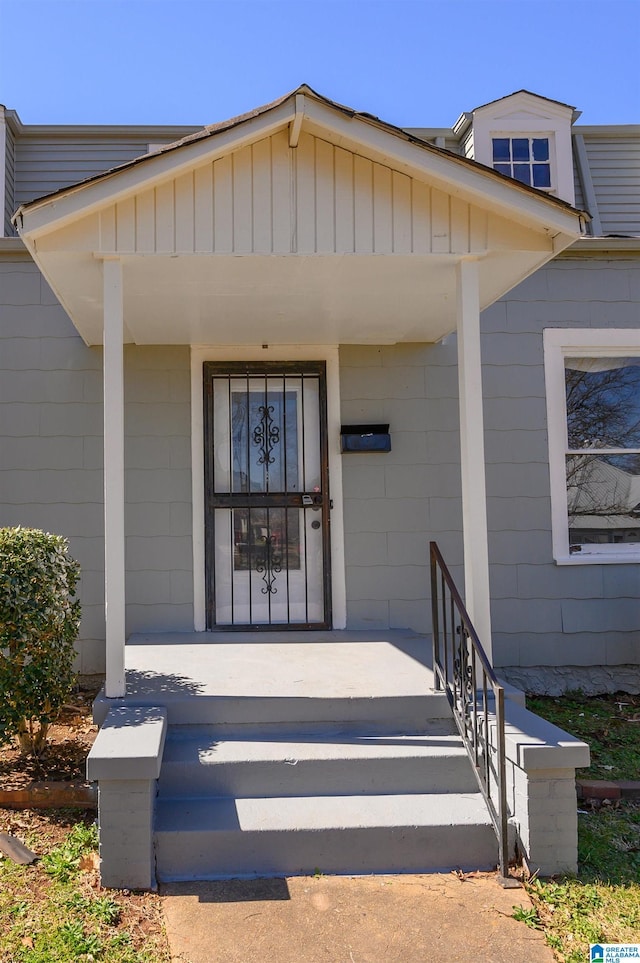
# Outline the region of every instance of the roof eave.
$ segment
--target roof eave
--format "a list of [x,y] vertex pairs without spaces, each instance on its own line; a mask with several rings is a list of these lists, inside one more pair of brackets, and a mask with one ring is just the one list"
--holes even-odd
[[305,125],[310,129],[328,132],[336,143],[348,144],[352,150],[368,152],[389,165],[419,177],[428,177],[441,183],[444,189],[477,202],[489,201],[507,216],[525,217],[529,222],[576,237],[582,232],[582,222],[589,217],[567,204],[503,176],[479,163],[434,146],[369,114],[358,113],[323,97],[305,84],[275,102],[192,135],[151,155],[146,155],[118,168],[21,206],[12,218],[20,234],[36,237],[133,194],[241,147],[285,127],[295,119],[302,94]]

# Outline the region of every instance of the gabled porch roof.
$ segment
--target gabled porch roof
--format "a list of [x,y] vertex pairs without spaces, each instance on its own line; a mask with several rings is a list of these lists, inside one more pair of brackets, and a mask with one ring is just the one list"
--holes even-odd
[[137,343],[375,343],[437,340],[456,328],[456,266],[462,260],[477,260],[481,310],[578,238],[582,215],[565,204],[477,164],[427,144],[375,118],[348,110],[303,86],[278,101],[230,121],[207,128],[151,155],[23,206],[14,217],[21,236],[88,345],[103,342],[103,260],[117,258],[122,264],[125,340]]

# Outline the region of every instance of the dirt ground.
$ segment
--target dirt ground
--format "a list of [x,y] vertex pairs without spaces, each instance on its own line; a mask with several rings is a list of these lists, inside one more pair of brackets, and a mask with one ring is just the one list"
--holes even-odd
[[95,686],[80,689],[74,693],[69,704],[63,707],[56,722],[50,726],[46,748],[39,758],[22,756],[17,746],[0,746],[0,789],[23,789],[34,781],[67,781],[82,782],[85,778],[85,767],[86,757],[96,737],[98,727],[92,723],[91,708],[98,690]]

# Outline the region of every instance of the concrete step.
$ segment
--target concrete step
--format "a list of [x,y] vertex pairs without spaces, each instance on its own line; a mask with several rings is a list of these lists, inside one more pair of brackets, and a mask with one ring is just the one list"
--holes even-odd
[[465,870],[493,868],[497,860],[497,843],[482,797],[477,793],[428,794],[302,797],[185,799],[158,799],[155,838],[158,877],[161,881],[311,874],[317,871],[329,874],[351,874],[443,871],[458,867]]
[[[450,718],[451,711],[445,695],[438,692],[410,695],[367,697],[308,697],[284,696],[276,697],[211,695],[183,691],[177,690],[164,693],[139,691],[128,697],[128,702],[140,706],[165,706],[169,725],[216,725],[221,733],[234,734],[241,726],[248,736],[261,733],[269,726],[288,733],[322,730],[347,733],[392,732],[399,731],[422,732],[429,720]],[[101,725],[107,712],[118,701],[106,699],[101,693],[94,703],[94,720]]]
[[219,733],[210,728],[175,727],[169,731],[164,751],[159,787],[160,797],[201,796],[263,797],[268,796],[323,796],[353,794],[475,792],[477,787],[467,756],[458,736],[452,732],[454,723],[444,721],[438,725],[432,724],[429,734],[394,734],[341,737],[276,738],[220,740]]

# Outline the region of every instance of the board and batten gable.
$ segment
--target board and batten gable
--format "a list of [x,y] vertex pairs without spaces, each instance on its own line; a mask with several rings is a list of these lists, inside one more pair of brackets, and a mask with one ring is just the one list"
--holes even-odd
[[290,148],[285,130],[111,206],[75,229],[81,232],[99,232],[99,250],[104,253],[117,253],[324,254],[390,254],[469,253],[484,251],[488,245],[509,243],[500,233],[507,230],[503,219],[406,175],[303,132],[295,149]]

